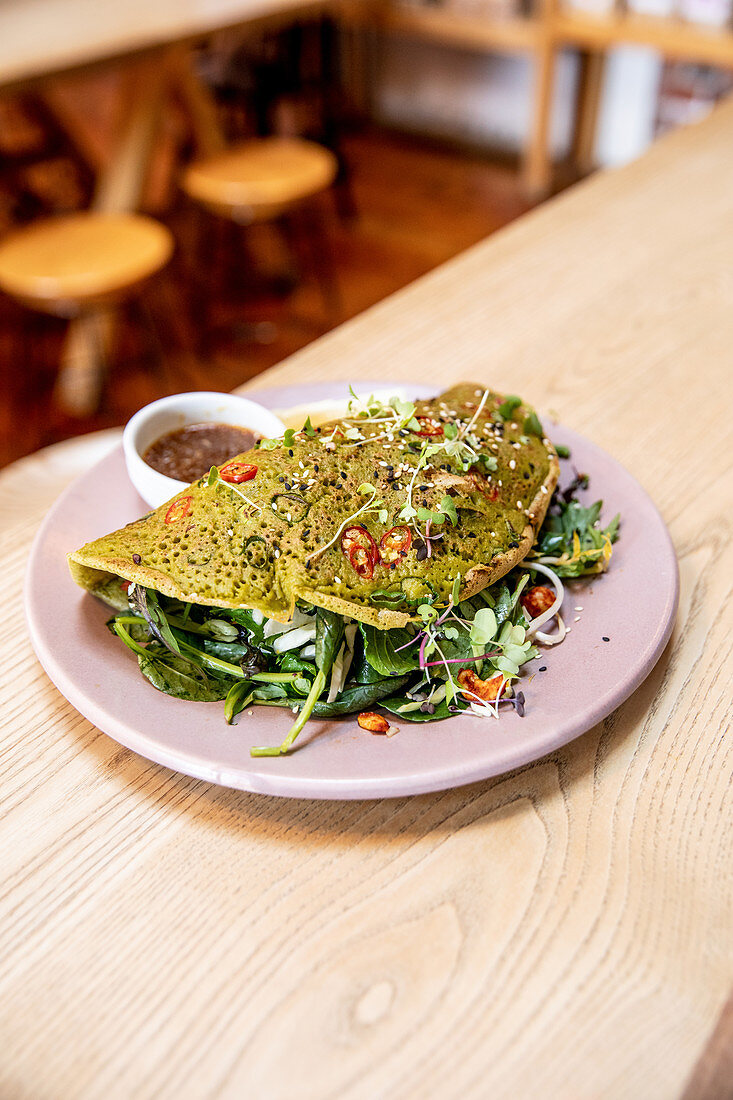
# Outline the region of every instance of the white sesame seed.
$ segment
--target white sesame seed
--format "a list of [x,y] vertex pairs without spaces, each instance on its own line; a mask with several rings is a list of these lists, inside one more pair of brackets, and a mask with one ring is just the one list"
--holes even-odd
[[575,622],[579,622],[580,620],[580,616],[575,616],[574,620]]
[[518,500],[517,503],[517,508],[522,509],[523,507],[523,506],[522,502]]
[[509,463],[509,468],[513,471],[516,467],[516,460],[512,459]]
[[341,578],[337,576],[334,576],[334,582],[340,584],[341,582]]
[[581,612],[584,610],[583,606],[577,606],[573,609],[577,612]]

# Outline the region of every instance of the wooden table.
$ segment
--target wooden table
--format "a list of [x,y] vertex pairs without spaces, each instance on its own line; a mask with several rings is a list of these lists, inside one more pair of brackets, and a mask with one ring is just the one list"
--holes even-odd
[[506,776],[442,794],[348,804],[279,800],[221,789],[167,771],[132,754],[92,727],[55,690],[33,658],[21,612],[21,584],[29,544],[46,509],[69,479],[118,438],[114,433],[66,443],[14,464],[0,476],[3,800],[1,842],[4,888],[0,926],[0,1093],[5,1097],[485,1098],[708,1097],[730,1095],[731,981],[731,747],[726,735],[730,678],[731,477],[731,370],[733,354],[733,104],[703,124],[665,139],[638,163],[581,185],[268,372],[257,384],[371,376],[445,384],[466,376],[526,394],[617,456],[646,486],[665,516],[679,554],[682,588],[679,620],[667,651],[647,682],[607,720],[561,751]]

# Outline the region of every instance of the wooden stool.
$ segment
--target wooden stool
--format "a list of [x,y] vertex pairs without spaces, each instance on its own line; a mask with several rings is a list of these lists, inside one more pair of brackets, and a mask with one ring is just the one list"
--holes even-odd
[[[330,320],[340,319],[340,303],[321,211],[314,202],[309,208],[310,223],[298,242],[295,233],[297,215],[305,211],[307,201],[330,187],[338,171],[338,161],[330,151],[315,143],[299,139],[271,137],[247,141],[219,154],[193,161],[184,172],[181,183],[184,192],[211,212],[245,226],[260,222],[277,222],[283,227],[291,258],[295,251],[295,245],[316,234],[318,241],[309,240],[309,265],[315,269]],[[202,286],[197,305],[205,309],[207,287]],[[261,325],[240,325],[254,334],[257,340]],[[208,325],[205,313],[199,325],[202,336]]]
[[334,179],[338,168],[336,159],[330,151],[312,142],[297,139],[265,138],[246,142],[220,154],[195,161],[185,170],[182,180],[183,190],[192,198],[214,212],[244,224],[277,218],[294,206],[329,187]]
[[[101,386],[105,344],[109,343],[110,327],[108,307],[126,298],[142,283],[166,264],[173,252],[173,239],[167,228],[150,218],[133,214],[82,213],[43,220],[10,234],[0,245],[0,289],[33,309],[68,318],[85,317],[89,320],[89,337],[97,343],[93,377],[60,380],[62,387],[73,391],[75,382],[95,389],[97,398]],[[72,405],[78,404],[70,392]],[[73,363],[68,370],[74,374]]]

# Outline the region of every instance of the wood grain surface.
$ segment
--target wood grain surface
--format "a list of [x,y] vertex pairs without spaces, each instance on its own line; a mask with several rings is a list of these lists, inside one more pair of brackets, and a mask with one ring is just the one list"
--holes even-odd
[[601,725],[561,751],[504,777],[441,794],[347,804],[278,800],[213,787],[149,764],[93,729],[53,688],[33,657],[21,613],[22,574],[32,535],[57,492],[115,436],[66,443],[16,464],[0,477],[2,569],[2,911],[0,915],[0,1095],[5,1098],[127,1097],[408,1098],[656,1098],[725,1095],[719,1066],[732,976],[730,739],[731,413],[733,322],[733,104],[700,126],[668,138],[637,164],[583,184],[300,353],[262,379],[262,385],[339,377],[409,378],[442,385],[465,376],[524,394],[617,456],[647,488],[667,521],[679,555],[682,589],[679,620],[663,659],[642,687]]

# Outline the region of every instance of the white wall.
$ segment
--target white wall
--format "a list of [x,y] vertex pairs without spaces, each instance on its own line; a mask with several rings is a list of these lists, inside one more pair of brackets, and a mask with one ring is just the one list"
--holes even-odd
[[[437,136],[446,136],[514,151],[523,147],[529,125],[531,106],[531,65],[528,59],[518,56],[482,54],[396,36],[385,41],[380,51],[380,78],[378,84],[377,109],[385,122],[415,128]],[[600,164],[618,165],[640,154],[652,137],[661,62],[651,50],[623,48],[608,56],[596,150]],[[569,53],[558,58],[551,132],[551,149],[556,158],[567,152],[570,142],[578,66],[576,57]]]

